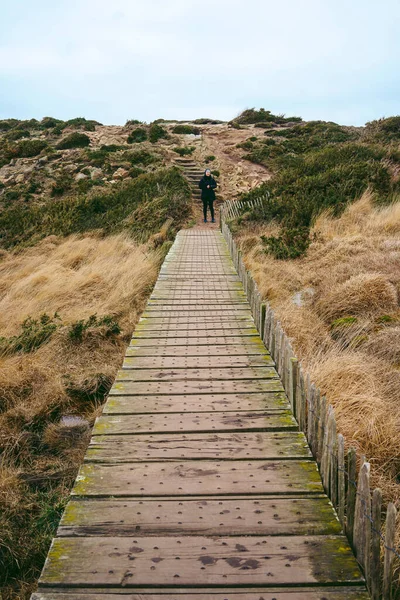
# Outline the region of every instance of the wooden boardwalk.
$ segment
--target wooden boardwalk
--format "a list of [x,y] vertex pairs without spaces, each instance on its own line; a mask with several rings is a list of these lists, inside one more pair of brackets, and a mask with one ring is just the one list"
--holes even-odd
[[112,600],[118,596],[138,600],[367,600],[364,580],[321,483],[320,476],[303,434],[299,431],[273,363],[256,330],[246,298],[220,232],[195,230],[181,231],[163,265],[157,283],[127,351],[126,357],[100,418],[96,422],[90,444],[44,568],[34,600]]

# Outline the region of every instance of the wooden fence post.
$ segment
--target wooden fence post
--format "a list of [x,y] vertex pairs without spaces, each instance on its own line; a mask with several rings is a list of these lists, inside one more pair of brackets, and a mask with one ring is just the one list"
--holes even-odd
[[323,451],[324,437],[325,433],[327,416],[326,407],[326,397],[322,396],[320,403],[320,418],[318,424],[318,439],[317,462],[321,467],[321,463]]
[[298,403],[299,415],[299,419],[300,429],[305,433],[306,419],[306,400],[305,387],[304,376],[302,368],[300,368],[299,379],[299,392],[298,397],[299,401]]
[[260,306],[260,312],[259,329],[260,335],[263,339],[264,338],[264,334],[266,318],[266,305],[263,301]]
[[345,479],[344,442],[344,438],[342,434],[338,434],[337,442],[338,452],[337,479],[338,483],[337,488],[338,491],[337,496],[337,510],[340,522],[344,528],[345,502]]
[[289,364],[289,398],[292,410],[295,418],[298,419],[297,397],[298,375],[298,362],[297,358],[291,357]]
[[354,520],[355,515],[356,493],[356,472],[357,456],[355,448],[350,448],[347,455],[348,488],[347,491],[346,516],[346,533],[352,545],[353,542]]
[[371,507],[370,486],[369,482],[370,476],[370,463],[364,462],[360,468],[358,481],[354,521],[353,538],[353,542],[357,560],[361,565],[365,572],[366,578],[368,581],[369,569],[369,563],[370,527],[370,523],[368,519],[371,515]]
[[382,495],[380,489],[375,489],[372,498],[372,510],[371,510],[373,525],[371,528],[371,539],[369,581],[369,590],[371,594],[372,600],[380,600],[381,594],[381,566],[380,547],[381,537],[380,539],[381,523]]
[[385,544],[384,563],[383,586],[383,594],[382,596],[383,600],[392,600],[392,576],[394,555],[393,550],[395,539],[396,509],[393,503],[389,503],[387,509],[385,533]]

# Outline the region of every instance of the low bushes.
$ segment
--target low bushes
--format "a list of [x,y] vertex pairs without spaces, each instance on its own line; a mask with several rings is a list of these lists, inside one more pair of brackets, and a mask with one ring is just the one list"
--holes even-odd
[[149,130],[149,140],[151,143],[155,143],[159,140],[161,139],[165,139],[169,137],[167,130],[163,127],[157,123],[154,122],[150,125]]
[[265,165],[273,171],[274,175],[270,180],[243,196],[244,199],[253,199],[269,193],[270,198],[262,213],[255,209],[249,216],[250,220],[274,220],[285,229],[280,237],[271,239],[264,244],[267,251],[280,258],[289,258],[306,251],[309,243],[305,243],[305,228],[310,228],[318,214],[328,209],[337,217],[349,203],[357,199],[369,188],[374,195],[376,202],[389,203],[400,190],[400,182],[392,176],[393,165],[397,164],[396,169],[400,168],[400,156],[377,143],[364,143],[360,132],[329,122],[314,121],[282,130],[271,132],[266,140],[247,140],[238,146],[250,150],[244,158]]
[[232,120],[235,124],[249,124],[264,123],[269,125],[271,123],[276,123],[281,124],[289,122],[298,122],[303,120],[299,117],[286,117],[283,115],[275,115],[271,113],[272,112],[261,107],[258,111],[254,108],[244,110],[239,116]]
[[[190,189],[188,183],[177,168],[173,168],[137,176],[134,180],[118,183],[110,190],[64,199],[41,206],[19,206],[7,209],[0,213],[0,246],[11,247],[21,245],[30,245],[49,235],[66,235],[93,230],[100,230],[107,234],[127,229],[142,240],[146,240],[148,236],[158,231],[165,220],[171,216],[174,220],[174,227],[179,228],[186,220],[190,211]],[[145,161],[145,156],[141,152],[136,160]]]
[[192,146],[190,147],[177,147],[173,149],[174,151],[175,152],[181,156],[191,155],[194,151],[195,149],[196,148]]
[[62,139],[57,145],[57,149],[83,148],[90,145],[90,138],[85,134],[77,132],[74,132]]
[[51,336],[60,325],[60,319],[57,313],[53,317],[43,314],[37,320],[30,317],[24,320],[21,326],[21,333],[17,335],[8,338],[0,337],[0,355],[6,355],[21,352],[26,353],[34,351],[48,341]]
[[201,130],[197,127],[196,127],[189,125],[184,124],[180,124],[173,127],[172,132],[176,134],[188,134],[199,135],[201,134]]
[[17,144],[13,146],[9,146],[7,154],[8,159],[15,158],[27,158],[36,156],[40,154],[48,145],[46,141],[37,139],[32,140],[22,140]]
[[133,143],[139,143],[147,140],[147,133],[146,129],[142,128],[135,128],[129,135],[127,139],[128,143],[132,144]]

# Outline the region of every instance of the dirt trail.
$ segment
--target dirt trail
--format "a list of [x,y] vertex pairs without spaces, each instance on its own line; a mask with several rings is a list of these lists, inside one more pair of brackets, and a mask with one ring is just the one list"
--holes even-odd
[[237,129],[230,128],[227,124],[219,125],[207,126],[202,129],[202,138],[201,149],[202,157],[209,155],[215,155],[216,159],[212,166],[217,168],[220,172],[219,182],[220,186],[220,193],[224,199],[230,199],[250,190],[265,181],[271,178],[271,173],[264,166],[255,164],[242,158],[243,153],[243,149],[237,148],[237,144],[246,141],[250,136],[263,137],[263,130],[255,128]]

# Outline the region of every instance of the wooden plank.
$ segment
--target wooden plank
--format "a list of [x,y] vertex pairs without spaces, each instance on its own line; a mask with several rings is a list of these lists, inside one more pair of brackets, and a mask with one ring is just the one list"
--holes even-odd
[[40,584],[78,585],[121,585],[125,587],[146,586],[219,585],[263,585],[267,575],[270,585],[344,583],[362,583],[363,579],[347,542],[343,536],[279,536],[266,538],[262,536],[246,537],[220,537],[216,539],[198,536],[160,537],[98,537],[56,538],[50,549],[45,570],[40,580]]
[[266,431],[298,430],[298,426],[292,414],[288,412],[271,413],[264,411],[254,411],[248,412],[238,411],[240,412],[187,413],[164,413],[124,415],[102,415],[97,418],[92,432],[92,436],[107,434],[162,433],[186,432],[231,431],[249,430]]
[[315,588],[269,588],[254,588],[250,591],[243,591],[243,589],[207,590],[180,589],[173,592],[156,590],[141,590],[137,593],[120,588],[113,593],[109,589],[101,592],[88,589],[81,592],[79,590],[69,591],[59,590],[55,591],[39,591],[33,594],[32,600],[116,600],[115,593],[124,597],[125,600],[244,600],[369,600],[369,595],[364,588],[341,586],[327,588],[327,586]]
[[322,493],[323,489],[315,463],[307,460],[267,461],[189,461],[176,462],[149,462],[113,464],[84,463],[81,467],[72,492],[73,496],[117,496],[121,497],[136,496],[186,496],[195,495],[210,496],[224,494],[295,494],[301,492],[312,493]]
[[201,338],[213,340],[213,338],[226,337],[253,337],[259,335],[254,325],[251,328],[247,327],[233,326],[229,328],[219,328],[215,327],[208,329],[195,329],[191,331],[165,328],[156,330],[143,328],[136,329],[132,337],[132,340],[152,339],[154,338],[161,343],[165,343],[164,338],[175,339],[191,340],[194,336],[196,340]]
[[[204,345],[196,347],[190,346],[160,346],[157,350],[157,356],[211,356],[238,356],[261,355],[269,355],[260,339],[257,344],[254,340],[248,344],[243,342],[236,344],[218,344],[217,348],[215,344],[210,346]],[[136,346],[129,346],[126,350],[126,356],[154,356],[154,346],[150,347]]]
[[222,305],[218,305],[218,307],[212,309],[212,312],[203,306],[204,307],[192,308],[189,310],[183,308],[180,310],[174,307],[155,307],[146,308],[143,314],[144,318],[161,317],[183,317],[190,316],[205,317],[211,314],[215,315],[217,317],[224,316],[229,317],[244,316],[249,317],[250,313],[249,309],[240,305],[235,308],[229,307],[225,307]]
[[182,338],[177,337],[171,338],[153,338],[133,337],[130,343],[130,347],[158,347],[156,348],[179,346],[209,346],[246,344],[259,343],[259,335],[242,335],[240,336],[230,335],[226,332],[221,332],[221,335],[214,337],[210,336],[208,337],[194,336]]
[[212,327],[218,330],[234,329],[253,330],[256,328],[254,322],[251,318],[245,319],[234,321],[232,319],[226,320],[218,320],[214,319],[207,322],[202,321],[198,322],[189,322],[183,323],[164,320],[161,324],[152,319],[147,319],[146,322],[138,324],[135,331],[140,332],[156,331],[159,333],[163,333],[168,332],[168,334],[172,333],[176,331],[181,333],[185,331],[187,335],[191,335],[197,331],[210,331]]
[[110,395],[145,395],[160,394],[173,395],[178,394],[233,393],[245,393],[283,391],[283,386],[279,380],[272,379],[268,380],[242,380],[226,381],[222,380],[208,381],[199,381],[141,382],[119,381],[114,384],[110,391]]
[[224,394],[194,394],[189,396],[175,395],[109,396],[103,410],[103,414],[126,414],[164,412],[217,412],[230,410],[235,411],[264,410],[269,412],[274,411],[289,410],[288,400],[283,392],[271,392],[247,394],[242,393]]
[[241,432],[237,433],[174,434],[140,435],[98,435],[92,438],[84,459],[90,462],[128,462],[142,460],[174,460],[191,459],[214,460],[246,459],[313,458],[303,433],[297,432],[253,433]]
[[253,367],[269,367],[274,366],[272,359],[268,354],[263,355],[233,356],[195,356],[167,357],[163,356],[125,357],[122,369],[183,369],[206,368],[217,367],[221,369],[236,367],[234,368]]
[[278,375],[274,367],[225,367],[211,366],[213,367],[193,368],[157,368],[153,369],[127,368],[118,371],[116,377],[115,381],[157,382],[158,381],[183,381],[187,380],[198,381],[235,380],[260,380],[278,379]]
[[271,499],[265,498],[258,499],[248,498],[232,499],[228,498],[200,500],[190,499],[173,500],[165,499],[149,499],[143,500],[127,499],[71,500],[65,509],[58,531],[58,536],[72,536],[191,535],[332,535],[341,533],[341,527],[332,510],[332,506],[327,497],[313,498],[278,498]]

